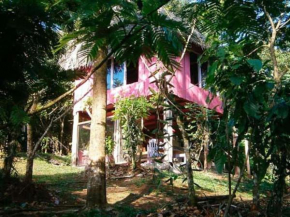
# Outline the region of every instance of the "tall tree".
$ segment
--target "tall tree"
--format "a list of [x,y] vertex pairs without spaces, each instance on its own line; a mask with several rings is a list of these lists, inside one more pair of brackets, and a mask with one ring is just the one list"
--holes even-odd
[[72,40],[73,45],[82,43],[82,54],[90,60],[94,62],[94,66],[88,76],[94,75],[92,111],[92,131],[98,130],[98,132],[92,132],[89,146],[90,154],[88,186],[87,203],[87,208],[102,207],[106,204],[105,177],[105,139],[106,117],[106,75],[107,71],[106,63],[109,58],[113,56],[118,61],[136,62],[142,54],[148,59],[155,55],[166,65],[170,67],[178,67],[178,63],[173,59],[178,55],[181,50],[181,44],[177,32],[180,27],[179,22],[170,19],[159,11],[168,1],[123,1],[119,0],[105,1],[89,1],[81,4],[76,13],[76,31],[63,37],[61,44],[63,45]]
[[[254,176],[253,201],[255,206],[259,207],[259,185],[267,170],[269,163],[274,163],[279,174],[276,181],[280,183],[280,190],[277,189],[273,195],[278,215],[281,215],[282,190],[285,183],[285,167],[287,163],[286,139],[289,134],[285,131],[281,132],[276,131],[289,117],[289,97],[284,94],[288,91],[287,87],[289,68],[285,67],[285,63],[278,60],[277,56],[278,52],[286,53],[289,40],[289,19],[290,6],[288,1],[265,1],[257,0],[249,1],[237,0],[210,0],[206,1],[196,1],[188,6],[185,10],[187,19],[196,18],[198,29],[207,36],[209,47],[208,51],[203,60],[209,60],[211,64],[207,79],[208,88],[214,92],[219,92],[224,102],[224,119],[226,123],[226,135],[238,134],[237,144],[245,137],[252,143],[250,154],[254,161],[253,172]],[[265,52],[269,54],[269,58],[260,57]],[[229,136],[223,140],[229,144]],[[236,152],[236,146],[232,151]]]
[[9,142],[17,140],[20,136],[18,132],[22,132],[23,125],[27,124],[27,139],[28,163],[26,180],[30,182],[32,178],[33,162],[33,115],[30,115],[36,110],[40,103],[47,102],[56,95],[65,91],[70,86],[63,83],[65,76],[68,81],[68,75],[58,65],[57,61],[54,61],[53,48],[58,41],[58,32],[61,23],[68,18],[65,8],[55,7],[51,8],[53,2],[44,0],[42,1],[30,0],[26,1],[20,0],[15,0],[11,1],[5,0],[0,2],[0,53],[1,73],[0,77],[1,121],[1,129],[9,140]]

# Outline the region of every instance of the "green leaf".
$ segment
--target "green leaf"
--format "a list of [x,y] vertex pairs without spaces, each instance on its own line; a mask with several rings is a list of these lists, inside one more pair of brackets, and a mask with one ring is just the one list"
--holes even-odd
[[226,58],[225,57],[225,52],[224,48],[219,48],[217,52],[217,56],[222,59]]
[[240,64],[236,64],[232,66],[232,69],[237,69],[242,65]]
[[272,90],[274,88],[275,84],[276,83],[272,81],[268,81],[266,84],[267,88],[270,90]]
[[210,66],[209,71],[209,75],[215,74],[214,73],[216,70],[218,65],[218,61],[216,61]]
[[248,62],[248,64],[257,72],[259,72],[261,69],[263,65],[261,60],[257,59],[250,59],[246,61]]
[[215,157],[215,164],[217,172],[221,174],[223,172],[224,164],[226,163],[227,159],[226,155],[225,154],[225,153],[220,150]]
[[258,177],[259,182],[260,181],[265,177],[267,170],[269,166],[269,163],[264,160],[261,159],[259,162],[259,168],[257,173]]
[[258,114],[259,110],[258,112],[259,108],[259,105],[256,104],[252,102],[246,102],[243,107],[245,111],[249,116],[259,119],[261,117]]
[[268,88],[264,85],[266,84],[260,84],[256,86],[254,90],[254,95],[258,98],[262,96],[262,94],[266,92],[266,88]]
[[238,86],[239,85],[243,82],[243,78],[242,77],[238,77],[234,76],[230,78],[230,79],[233,84]]
[[274,107],[274,114],[278,115],[276,116],[283,119],[287,118],[289,113],[289,109],[287,105],[286,107],[286,104],[282,103]]

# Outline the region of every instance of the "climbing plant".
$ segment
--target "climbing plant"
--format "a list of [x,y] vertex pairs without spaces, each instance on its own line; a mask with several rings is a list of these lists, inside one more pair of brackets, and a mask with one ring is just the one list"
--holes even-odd
[[144,96],[138,97],[131,96],[126,98],[120,99],[116,102],[115,107],[114,115],[113,116],[113,120],[119,120],[122,132],[122,136],[124,143],[124,148],[130,153],[132,160],[132,169],[136,169],[136,157],[137,149],[138,145],[141,145],[144,140],[144,137],[142,119],[147,117],[149,114],[149,110],[152,106],[150,102]]

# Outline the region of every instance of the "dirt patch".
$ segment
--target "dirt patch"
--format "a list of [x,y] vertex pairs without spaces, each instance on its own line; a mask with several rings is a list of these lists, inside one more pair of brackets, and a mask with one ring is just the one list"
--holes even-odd
[[[132,178],[117,180],[108,180],[107,185],[107,198],[108,204],[113,205],[122,205],[131,206],[137,209],[151,209],[159,207],[165,204],[173,201],[172,196],[168,194],[169,189],[162,188],[162,190],[156,190],[156,186],[152,184],[152,177],[134,177]],[[87,189],[85,188],[81,190],[71,192],[78,202],[85,204],[86,197],[87,193]]]

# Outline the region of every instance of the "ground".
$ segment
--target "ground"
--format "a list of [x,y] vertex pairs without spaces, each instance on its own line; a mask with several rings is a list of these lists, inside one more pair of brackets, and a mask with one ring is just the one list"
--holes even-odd
[[[119,215],[124,212],[124,216],[136,216],[136,213],[153,213],[168,205],[176,204],[179,198],[182,200],[186,195],[186,182],[182,183],[184,177],[180,176],[170,184],[170,181],[164,182],[170,178],[177,178],[174,174],[167,172],[160,174],[158,172],[152,173],[146,173],[142,172],[133,178],[123,177],[128,175],[129,168],[125,166],[117,166],[111,170],[107,185],[108,204],[115,209],[119,210]],[[25,210],[57,210],[78,209],[84,207],[86,198],[86,180],[84,168],[72,167],[68,164],[68,158],[41,154],[35,159],[33,180],[36,184],[47,187],[52,197],[49,202],[35,201],[17,203],[13,204],[0,204],[0,216],[6,210],[16,210],[19,206]],[[218,195],[226,195],[228,187],[225,173],[222,175],[212,172],[195,172],[194,177],[196,184],[201,187],[196,187],[198,196],[202,197]],[[244,179],[238,191],[235,201],[242,201],[245,203],[251,199],[251,189],[252,185],[251,181]],[[25,155],[20,155],[16,160],[15,167],[20,177],[24,176],[25,168]],[[262,185],[263,196],[267,196],[270,190],[270,183],[264,181]],[[14,216],[18,216],[16,211]],[[235,185],[235,181],[233,181],[233,186]]]

